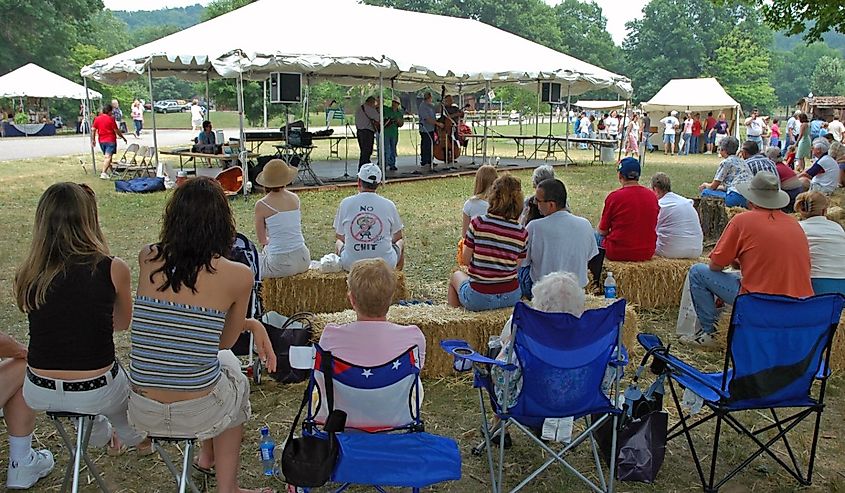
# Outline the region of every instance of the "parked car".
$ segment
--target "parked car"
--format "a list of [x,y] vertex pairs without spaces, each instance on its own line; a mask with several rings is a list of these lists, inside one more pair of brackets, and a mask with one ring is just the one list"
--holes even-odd
[[154,104],[154,108],[155,112],[160,113],[182,112],[185,111],[184,106],[175,100],[162,100],[164,101],[159,101]]

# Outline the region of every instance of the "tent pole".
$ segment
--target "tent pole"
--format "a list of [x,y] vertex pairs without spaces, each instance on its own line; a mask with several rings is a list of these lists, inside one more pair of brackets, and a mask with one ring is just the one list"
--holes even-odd
[[379,159],[379,163],[382,171],[382,175],[386,178],[386,170],[384,150],[384,137],[383,133],[384,127],[384,117],[383,113],[384,105],[383,94],[384,88],[383,79],[383,75],[380,71],[379,76],[379,151],[378,155]]
[[[84,128],[81,129],[84,137],[86,133],[85,130],[87,129],[92,138],[93,136],[90,118],[91,113],[90,112],[91,107],[90,96],[87,82],[87,78],[83,77],[83,83],[85,91],[85,104],[83,110],[83,123]],[[94,176],[97,176],[97,170],[95,153],[94,148],[94,142],[91,142],[90,149]]]
[[303,118],[305,129],[308,130],[309,126],[309,108],[310,96],[309,98],[310,90],[310,81],[308,76],[306,75],[305,79],[304,102],[302,108],[304,113]]
[[263,82],[263,126],[265,129],[268,127],[267,96],[267,78]]
[[[622,119],[623,125],[627,117],[627,112],[629,99],[626,99],[623,111]],[[623,143],[619,142],[618,161],[621,161],[622,157],[622,144]],[[620,134],[624,135],[625,128],[624,130],[624,127],[620,133]]]
[[[571,82],[567,87],[567,105],[565,110],[565,118],[566,122],[565,131],[565,168],[567,168],[570,160],[571,160],[568,153],[570,146],[569,140],[570,134],[570,121],[569,114],[571,106]],[[563,115],[564,111],[561,111]]]
[[242,69],[238,71],[237,86],[237,94],[239,125],[239,159],[241,167],[243,179],[243,184],[242,188],[245,201],[248,196],[247,185],[248,179],[246,159],[247,152],[245,146],[244,123],[244,110]]
[[211,119],[211,109],[209,93],[209,88],[210,84],[209,79],[209,72],[207,68],[205,75],[206,76],[205,93],[205,100],[207,108],[207,112],[206,119],[210,121]]
[[491,105],[490,90],[490,82],[489,80],[485,82],[485,93],[487,104],[485,109],[484,130],[484,136],[483,157],[482,164],[489,164],[488,159],[488,120],[489,110]]
[[[154,106],[153,106],[151,111],[152,115],[153,129],[153,144],[155,153],[155,157],[156,167],[158,171],[159,165],[159,157],[158,153],[159,151],[157,143],[157,130],[155,113]],[[152,73],[151,68],[152,59],[149,59],[147,63],[148,86],[150,97],[151,104],[155,105],[154,104],[153,85]]]
[[541,100],[541,82],[539,78],[537,81],[538,86],[537,97],[537,102],[535,114],[535,131],[534,135],[535,139],[535,152],[534,154],[536,158],[538,150],[538,141],[536,137],[539,136],[539,116]]

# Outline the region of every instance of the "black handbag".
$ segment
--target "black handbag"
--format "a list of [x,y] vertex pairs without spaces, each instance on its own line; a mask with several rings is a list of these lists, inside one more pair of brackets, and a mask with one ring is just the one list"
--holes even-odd
[[287,483],[294,486],[315,488],[323,485],[330,480],[338,458],[339,448],[336,433],[342,432],[345,426],[346,418],[346,412],[333,409],[333,382],[332,373],[333,359],[330,352],[324,352],[321,364],[321,369],[324,375],[325,389],[329,413],[324,427],[325,435],[317,435],[316,433],[304,434],[298,438],[294,438],[294,433],[298,426],[303,411],[311,398],[310,386],[306,387],[301,405],[293,423],[282,453],[281,467]]
[[291,368],[289,355],[291,346],[309,346],[313,335],[313,314],[306,312],[299,312],[294,314],[279,328],[273,328],[272,333],[268,327],[268,332],[277,360],[276,371],[270,375],[280,383],[298,383],[306,380],[310,374],[310,370]]

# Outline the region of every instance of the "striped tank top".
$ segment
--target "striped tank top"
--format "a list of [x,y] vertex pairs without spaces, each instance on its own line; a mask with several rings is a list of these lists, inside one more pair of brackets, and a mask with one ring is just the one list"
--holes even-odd
[[132,384],[143,387],[185,391],[191,391],[205,389],[216,383],[220,373],[218,354],[220,338],[224,325],[226,313],[217,310],[165,301],[138,295],[135,299],[130,339],[131,343],[129,377]]

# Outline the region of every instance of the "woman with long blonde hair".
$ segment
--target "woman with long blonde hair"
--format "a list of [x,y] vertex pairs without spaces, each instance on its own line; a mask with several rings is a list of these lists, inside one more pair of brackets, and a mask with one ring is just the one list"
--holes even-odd
[[454,272],[450,280],[448,294],[448,304],[457,307],[462,306],[471,311],[481,311],[513,306],[520,300],[521,292],[517,278],[517,269],[519,262],[526,257],[527,231],[518,221],[523,202],[520,180],[506,173],[494,181],[489,198],[489,207],[487,213],[472,219],[465,236],[462,257],[463,262],[469,266],[467,275],[461,271]]
[[498,173],[493,165],[483,165],[476,171],[474,186],[474,194],[465,203],[462,210],[462,223],[461,238],[458,243],[457,252],[457,263],[463,266],[462,256],[464,237],[472,219],[481,215],[486,214],[489,204],[488,199],[493,182],[497,179]]
[[152,454],[152,447],[129,426],[126,415],[130,388],[127,376],[116,360],[113,333],[128,329],[132,315],[130,272],[125,261],[111,255],[99,225],[96,201],[93,191],[87,186],[64,182],[52,185],[44,193],[38,203],[29,254],[15,274],[14,289],[17,307],[27,315],[29,323],[28,369],[23,391],[25,401],[34,410],[83,413],[97,415],[89,442],[94,446],[110,445],[110,454],[120,453],[121,445],[138,446],[140,455]]
[[845,294],[845,232],[840,224],[826,218],[830,199],[820,191],[809,191],[798,195],[795,202],[795,210],[801,215],[802,219],[799,223],[804,230],[810,247],[811,271],[811,281],[815,294],[832,293],[840,293]]

